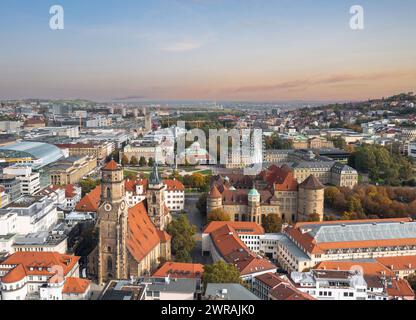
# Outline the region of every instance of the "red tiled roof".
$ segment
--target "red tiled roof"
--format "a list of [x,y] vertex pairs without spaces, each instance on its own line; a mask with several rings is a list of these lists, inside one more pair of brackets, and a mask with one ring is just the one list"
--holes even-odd
[[55,252],[16,252],[0,264],[0,269],[7,265],[16,265],[16,267],[3,277],[1,281],[8,281],[8,283],[20,281],[24,275],[23,270],[26,275],[41,275],[52,276],[57,273],[49,269],[58,266],[62,267],[63,275],[66,276],[79,261],[80,257],[76,256],[66,255]]
[[372,276],[394,276],[394,273],[378,261],[324,261],[315,266],[314,269],[321,270],[353,270],[361,269],[365,275]]
[[22,280],[27,276],[24,266],[21,264],[18,265],[1,278],[1,282],[6,283],[14,283]]
[[212,198],[221,198],[222,196],[218,189],[216,185],[215,185],[211,188],[210,195],[208,195]]
[[79,201],[75,208],[76,211],[81,212],[97,212],[101,199],[101,185],[98,185],[98,186],[85,196]]
[[73,293],[78,294],[82,294],[86,292],[89,289],[91,281],[84,279],[72,277],[69,277],[65,279],[64,287],[63,288],[62,293],[68,294]]
[[213,221],[205,228],[203,232],[207,234],[212,232],[224,226],[225,225],[227,225],[239,234],[251,234],[255,235],[260,234],[264,234],[265,232],[263,227],[254,222],[240,222],[234,221],[236,222],[226,221]]
[[166,262],[163,266],[158,269],[153,275],[153,277],[165,277],[169,276],[173,278],[201,278],[203,274],[204,270],[204,266],[202,264],[184,263],[170,262]]
[[178,180],[174,179],[176,180],[163,180],[163,184],[167,186],[167,190],[170,191],[184,191],[185,189],[184,185]]
[[393,279],[392,282],[391,286],[387,286],[387,292],[389,297],[394,298],[407,298],[412,300],[415,298],[415,294],[410,285],[406,280],[402,279]]
[[214,245],[222,257],[227,263],[235,265],[238,269],[241,275],[245,275],[258,272],[276,269],[276,266],[266,259],[260,258],[258,257],[249,250],[244,243],[238,236],[233,228],[226,224],[210,233],[211,238]]
[[159,238],[162,243],[166,243],[170,241],[172,237],[165,231],[164,231],[157,229],[157,231]]
[[136,186],[138,185],[142,185],[145,193],[148,185],[148,180],[146,179],[132,180],[128,179],[126,180],[125,181],[125,189],[127,192],[131,192],[135,193],[136,191]]
[[146,209],[143,202],[142,202],[133,207],[128,210],[128,222],[129,228],[127,240],[127,247],[129,251],[132,256],[136,261],[140,261],[150,253],[160,242],[160,238],[157,230],[153,223],[149,217]]
[[113,160],[112,160],[106,164],[103,168],[103,170],[112,171],[114,171],[119,170],[120,166]]
[[65,197],[68,198],[72,198],[76,195],[75,192],[74,186],[71,184],[70,184],[66,186],[65,191]]
[[376,260],[390,270],[394,271],[405,270],[411,270],[416,269],[416,256],[397,256],[393,257],[384,257],[376,258]]

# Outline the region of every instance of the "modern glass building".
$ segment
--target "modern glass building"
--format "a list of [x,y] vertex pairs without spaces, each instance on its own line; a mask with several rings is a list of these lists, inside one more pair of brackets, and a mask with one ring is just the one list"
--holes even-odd
[[23,142],[19,142],[6,146],[0,147],[0,160],[10,163],[30,164],[34,169],[38,169],[48,165],[60,159],[64,156],[63,152],[57,147],[53,145],[44,143],[36,142],[29,142],[25,141]]

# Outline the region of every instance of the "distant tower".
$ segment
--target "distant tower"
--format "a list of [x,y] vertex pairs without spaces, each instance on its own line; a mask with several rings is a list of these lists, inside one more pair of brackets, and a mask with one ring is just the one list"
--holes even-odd
[[147,198],[148,214],[151,219],[157,228],[158,228],[162,231],[166,229],[171,220],[171,216],[165,203],[165,191],[166,187],[163,183],[159,176],[157,161],[154,162],[153,170],[149,178],[149,180],[146,197]]
[[248,194],[248,206],[250,221],[253,222],[260,224],[262,223],[261,218],[261,214],[260,205],[261,197],[258,191],[253,187],[253,188]]
[[127,115],[127,110],[124,106],[122,109],[122,117],[124,117],[124,119]]
[[148,112],[147,114],[146,112],[145,119],[145,129],[148,133],[149,132],[152,130],[152,117],[150,112]]
[[114,279],[128,279],[128,273],[127,246],[126,240],[128,235],[128,209],[125,200],[125,196],[123,168],[117,164],[113,159],[102,170],[101,197],[101,202],[97,212],[98,218],[99,235],[98,256],[98,281],[100,285]]
[[315,176],[311,175],[301,184],[299,185],[298,198],[298,221],[307,220],[312,215],[318,215],[321,222],[324,218],[324,193],[325,187]]
[[207,214],[209,214],[213,211],[217,209],[221,209],[223,208],[222,203],[222,196],[217,187],[214,185],[211,189],[209,194],[207,198]]

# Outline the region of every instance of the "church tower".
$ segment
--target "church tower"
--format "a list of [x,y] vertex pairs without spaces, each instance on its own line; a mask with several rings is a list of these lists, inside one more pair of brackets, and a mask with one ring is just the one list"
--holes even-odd
[[123,170],[124,169],[113,160],[102,169],[101,200],[97,213],[98,217],[99,236],[98,253],[98,282],[102,284],[114,279],[127,279],[128,275],[127,244],[126,245],[128,225],[128,209],[125,200],[125,192]]
[[170,214],[167,207],[165,203],[165,193],[166,187],[163,182],[160,178],[156,161],[155,161],[151,175],[150,174],[149,180],[146,197],[147,199],[147,204],[148,214],[151,219],[157,228],[163,231],[166,230],[167,226],[171,221]]

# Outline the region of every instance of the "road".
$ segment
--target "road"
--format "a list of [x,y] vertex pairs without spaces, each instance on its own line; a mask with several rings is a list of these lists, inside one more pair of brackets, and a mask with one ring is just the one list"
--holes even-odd
[[190,223],[197,227],[197,232],[195,236],[196,244],[195,248],[191,254],[194,263],[208,264],[212,264],[212,259],[209,257],[202,256],[202,232],[204,227],[206,223],[204,218],[196,207],[196,204],[199,198],[199,195],[190,195],[186,197],[185,206],[185,210],[189,219]]

